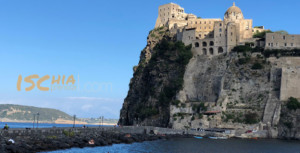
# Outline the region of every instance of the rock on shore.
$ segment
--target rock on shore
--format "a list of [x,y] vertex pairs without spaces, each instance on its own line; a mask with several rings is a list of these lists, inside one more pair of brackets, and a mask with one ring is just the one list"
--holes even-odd
[[[8,141],[11,138],[7,137],[1,137],[0,152],[14,153],[29,153],[45,151],[49,151],[62,149],[66,149],[74,147],[82,148],[87,147],[104,146],[121,143],[129,143],[147,141],[151,141],[161,139],[168,139],[174,137],[189,137],[186,135],[159,135],[137,134],[131,134],[111,132],[99,132],[98,134],[72,133],[59,136],[52,136],[44,137],[46,136],[32,137],[18,137],[14,139],[15,143]],[[89,144],[89,140],[94,140],[94,144]]]

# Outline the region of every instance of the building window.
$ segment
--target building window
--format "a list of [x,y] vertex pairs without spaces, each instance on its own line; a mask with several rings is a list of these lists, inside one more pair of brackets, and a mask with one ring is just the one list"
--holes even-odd
[[195,47],[199,47],[199,43],[197,41],[195,44]]
[[272,36],[273,41],[274,40],[274,36]]
[[204,41],[202,44],[203,47],[206,47],[207,45],[208,44]]
[[[201,34],[199,34],[200,39],[201,38]],[[201,27],[200,26],[200,28],[201,28]]]
[[286,36],[283,36],[284,41],[286,38]]
[[210,41],[210,46],[214,46],[214,42],[212,41]]
[[293,47],[293,43],[291,43],[292,48]]
[[233,35],[232,31],[231,33],[231,37]]
[[206,24],[206,21],[203,23]]
[[269,44],[268,42],[268,46],[271,46],[270,42]]
[[222,29],[220,27],[219,32],[222,32]]
[[287,46],[287,43],[283,44],[286,46]]
[[218,53],[223,53],[223,48],[221,47],[218,48]]
[[220,23],[220,26],[222,26],[222,23]]
[[206,48],[202,48],[204,49],[202,50],[204,55],[207,55],[207,49]]
[[213,48],[209,48],[210,55],[213,55],[214,51]]
[[220,34],[220,38],[222,35],[223,34]]

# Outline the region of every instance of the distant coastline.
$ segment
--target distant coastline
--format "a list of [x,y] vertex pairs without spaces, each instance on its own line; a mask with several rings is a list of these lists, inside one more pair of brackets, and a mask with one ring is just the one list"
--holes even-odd
[[[74,121],[70,120],[59,119],[55,121],[39,121],[39,123],[43,123],[56,124],[73,124],[73,122]],[[33,121],[25,120],[14,120],[6,118],[2,118],[0,121],[0,126],[2,122],[3,123],[8,122],[23,123],[33,123]],[[110,125],[112,126],[118,124],[116,123],[106,123],[104,122],[103,124],[101,123],[102,124],[98,123],[90,123],[76,120],[76,122],[74,123],[78,124],[93,125]]]

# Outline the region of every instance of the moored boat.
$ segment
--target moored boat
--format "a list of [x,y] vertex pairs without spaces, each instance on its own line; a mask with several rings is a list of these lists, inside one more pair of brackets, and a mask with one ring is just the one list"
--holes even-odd
[[208,137],[211,139],[228,139],[228,137]]

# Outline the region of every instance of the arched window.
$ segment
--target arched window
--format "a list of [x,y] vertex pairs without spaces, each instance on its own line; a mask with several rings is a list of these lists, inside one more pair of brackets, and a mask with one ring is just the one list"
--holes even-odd
[[223,48],[221,47],[218,48],[218,53],[223,53]]
[[212,41],[210,41],[210,46],[214,46],[214,42]]
[[222,32],[222,28],[221,29],[220,27],[219,32]]
[[213,55],[214,51],[213,48],[209,48],[210,55]]
[[199,43],[197,41],[195,44],[195,47],[199,47]]
[[207,45],[208,44],[204,41],[202,44],[203,47],[206,47]]
[[207,49],[206,48],[202,48],[204,49],[202,50],[204,55],[207,55]]
[[222,23],[220,23],[220,26],[222,26]]

